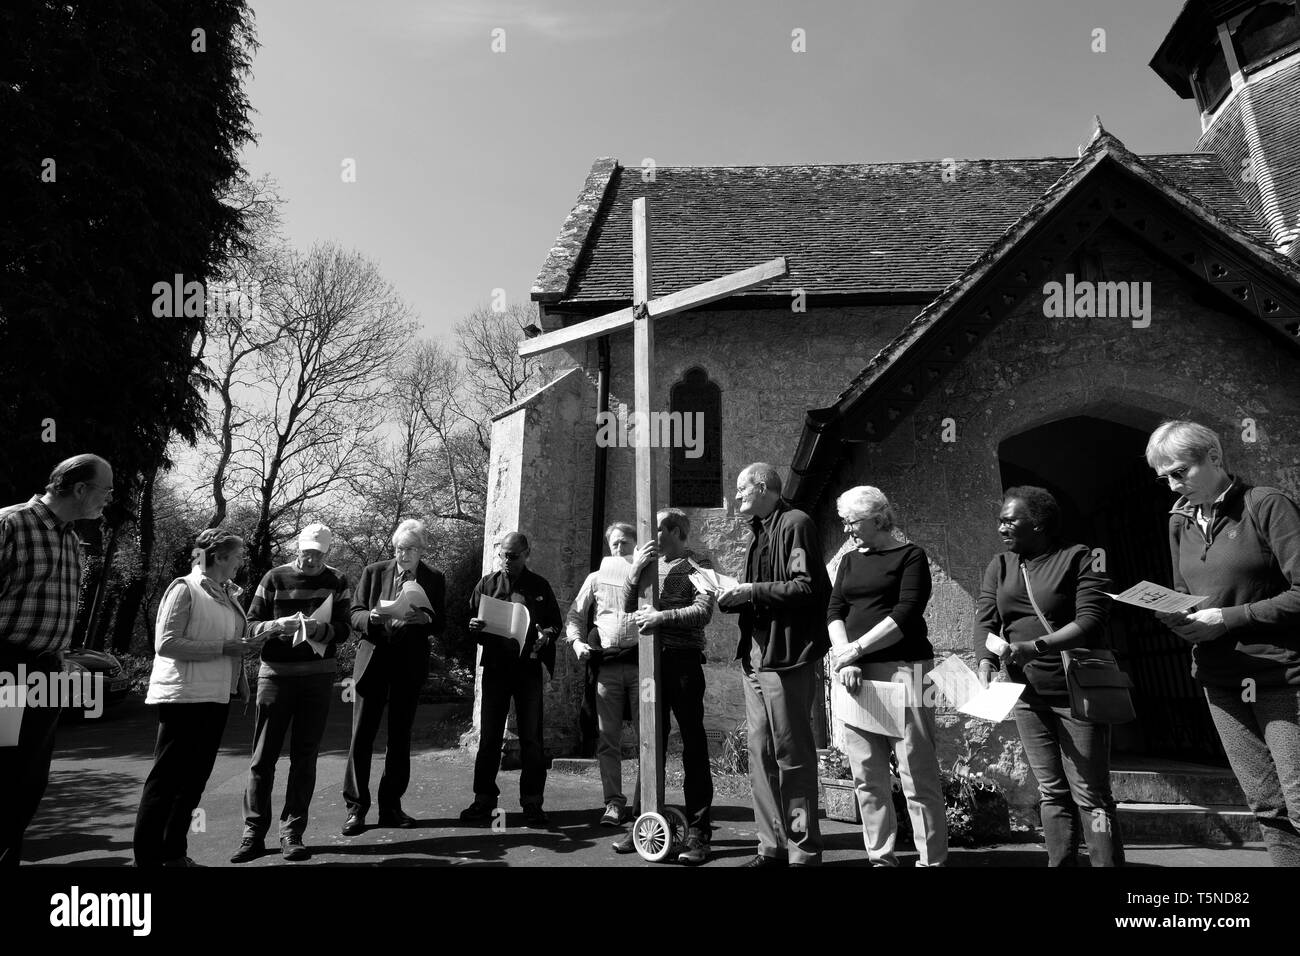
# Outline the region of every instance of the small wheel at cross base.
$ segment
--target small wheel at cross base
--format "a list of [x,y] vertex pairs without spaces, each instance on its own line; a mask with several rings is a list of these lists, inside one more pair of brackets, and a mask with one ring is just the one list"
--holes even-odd
[[680,808],[671,806],[664,809],[663,814],[668,821],[671,829],[673,847],[679,850],[684,847],[689,826],[689,822],[685,812]]
[[633,844],[639,855],[648,862],[659,862],[665,859],[671,850],[673,841],[672,829],[667,819],[659,813],[649,812],[640,815],[633,825]]

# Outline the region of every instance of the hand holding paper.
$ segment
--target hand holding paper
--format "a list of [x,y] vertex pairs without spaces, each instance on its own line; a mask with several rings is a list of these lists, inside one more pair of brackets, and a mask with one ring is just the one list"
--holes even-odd
[[481,595],[477,617],[484,622],[483,630],[488,633],[516,641],[521,652],[525,644],[530,623],[530,616],[526,606],[520,603],[504,601]]

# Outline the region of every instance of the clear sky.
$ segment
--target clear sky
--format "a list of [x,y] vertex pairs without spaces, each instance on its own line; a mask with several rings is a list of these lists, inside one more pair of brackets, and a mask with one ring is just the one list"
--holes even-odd
[[[466,312],[503,287],[510,301],[523,301],[595,157],[612,155],[631,167],[648,157],[660,165],[744,165],[897,161],[955,158],[1073,156],[1091,132],[1093,113],[1136,153],[1191,151],[1200,131],[1195,105],[1180,99],[1146,66],[1185,0],[484,0],[252,0],[261,46],[248,89],[260,142],[244,156],[251,174],[272,173],[281,183],[287,236],[300,247],[331,238],[368,254],[416,310],[428,335],[443,337]],[[356,183],[341,182],[343,158],[356,160]],[[1092,52],[1095,29],[1105,29],[1106,52]],[[791,51],[795,29],[804,30],[806,53]],[[493,52],[493,29],[504,30],[505,52]]]

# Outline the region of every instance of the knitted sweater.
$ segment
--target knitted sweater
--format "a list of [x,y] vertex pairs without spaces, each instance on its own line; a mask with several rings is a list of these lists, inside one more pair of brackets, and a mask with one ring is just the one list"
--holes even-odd
[[320,607],[328,596],[333,595],[331,619],[324,634],[316,638],[326,644],[324,656],[318,657],[307,641],[294,647],[292,634],[268,639],[262,648],[260,676],[302,676],[314,674],[334,674],[336,670],[336,646],[348,638],[350,633],[349,613],[351,601],[346,578],[340,571],[327,565],[314,575],[305,574],[294,564],[286,564],[270,570],[260,582],[248,611],[248,617],[255,635],[266,631],[274,620],[301,612],[307,616]]
[[[697,591],[689,577],[694,571],[693,562],[704,568],[713,568],[707,558],[695,561],[693,552],[688,550],[682,557],[673,562],[659,561],[660,577],[659,609],[664,613],[664,619],[658,628],[662,652],[681,651],[702,653],[705,646],[704,628],[712,617],[713,599],[711,593]],[[629,613],[636,610],[639,594],[638,579],[628,579],[624,591],[624,610]]]

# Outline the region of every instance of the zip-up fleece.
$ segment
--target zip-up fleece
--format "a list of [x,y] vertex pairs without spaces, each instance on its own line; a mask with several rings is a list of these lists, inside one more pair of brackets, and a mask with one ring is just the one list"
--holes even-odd
[[[739,611],[740,638],[735,659],[747,660],[754,640],[763,650],[761,671],[784,671],[823,657],[831,646],[825,617],[832,588],[823,560],[819,534],[811,517],[781,501],[767,519],[750,519],[754,537],[747,551],[745,581],[752,584],[753,600]],[[759,566],[760,545],[766,537],[766,556]]]
[[1211,507],[1208,534],[1203,534],[1195,518],[1195,508],[1182,497],[1170,512],[1169,532],[1175,589],[1183,593],[1209,596],[1201,607],[1222,609],[1227,634],[1193,647],[1193,675],[1208,685],[1239,688],[1247,677],[1264,686],[1300,685],[1300,508],[1278,488],[1254,487],[1234,478],[1226,494]]

